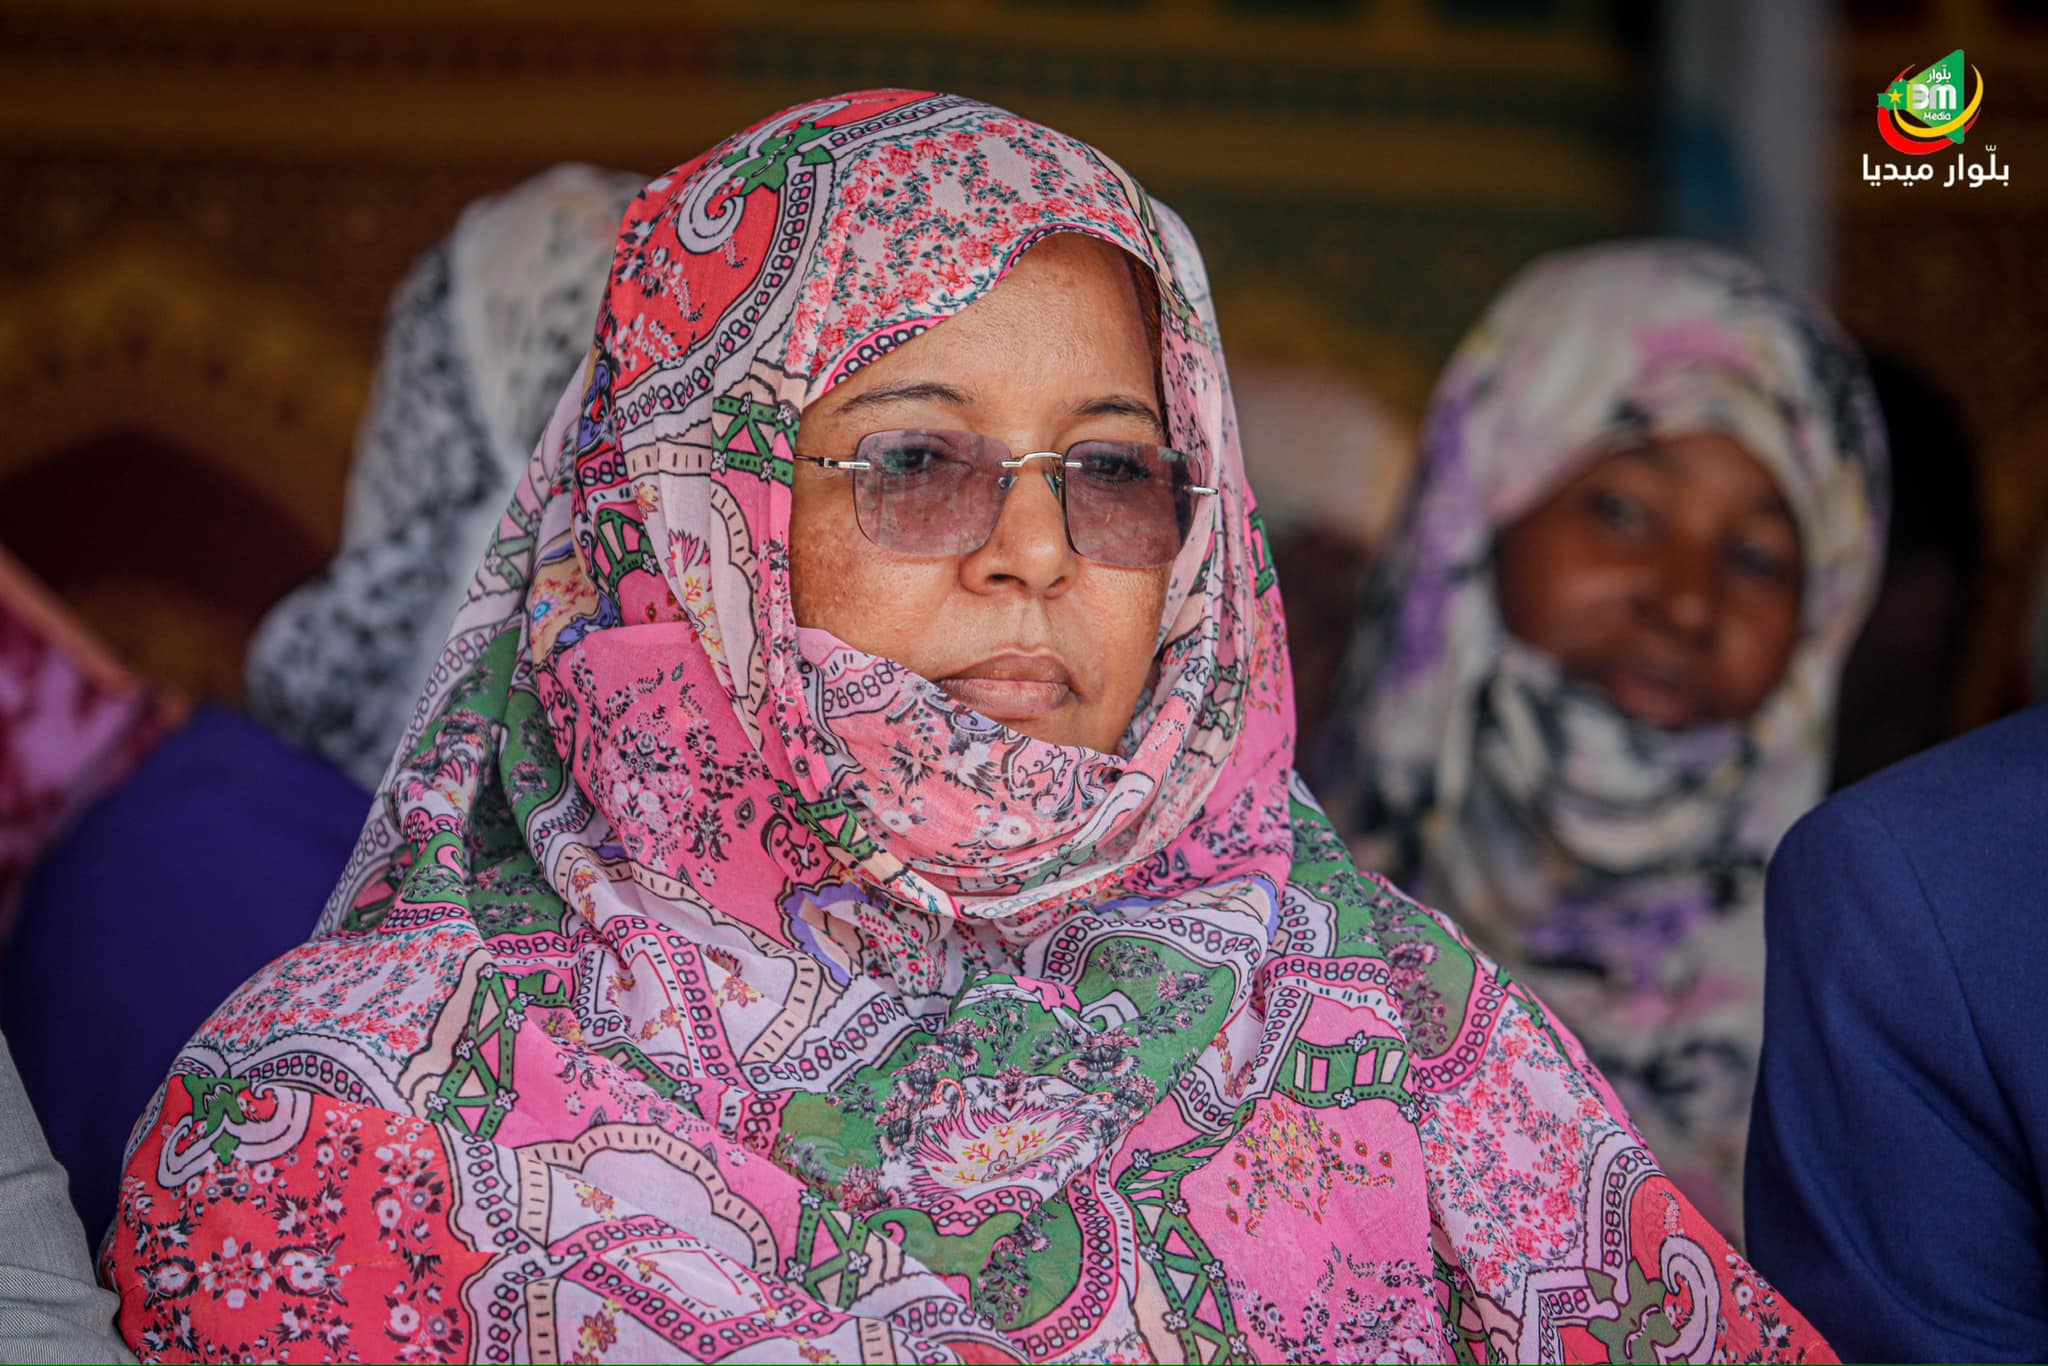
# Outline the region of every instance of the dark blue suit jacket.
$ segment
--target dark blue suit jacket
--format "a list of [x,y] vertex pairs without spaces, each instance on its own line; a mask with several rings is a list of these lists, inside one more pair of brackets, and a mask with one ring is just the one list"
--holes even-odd
[[1745,1208],[1752,1261],[1848,1360],[2048,1360],[2048,933],[2048,706],[2037,707],[1893,767],[1833,797],[1793,828],[1770,864],[1767,907],[1768,961],[1765,1035],[1748,1156]]

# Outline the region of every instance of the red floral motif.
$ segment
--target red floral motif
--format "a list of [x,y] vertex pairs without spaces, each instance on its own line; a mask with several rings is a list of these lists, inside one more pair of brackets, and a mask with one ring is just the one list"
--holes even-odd
[[[286,1147],[266,1143],[257,1161],[242,1157],[229,1125],[214,1150],[231,1152],[168,1191],[135,1173],[161,1167],[172,1133],[187,1119],[204,1131],[191,1090],[174,1079],[127,1179],[102,1271],[122,1296],[118,1327],[144,1361],[229,1360],[330,1361],[340,1359],[424,1362],[467,1359],[475,1336],[459,1287],[487,1258],[466,1250],[448,1225],[452,1195],[446,1154],[437,1131],[425,1122],[323,1096],[312,1096],[305,1132]],[[245,1090],[238,1098],[250,1114],[276,1113]]]
[[[1315,1113],[1285,1099],[1276,1098],[1263,1105],[1238,1136],[1231,1159],[1240,1172],[1227,1178],[1226,1189],[1246,1202],[1243,1222],[1246,1232],[1256,1234],[1276,1201],[1307,1214],[1319,1225],[1335,1185],[1387,1186],[1395,1178],[1370,1160],[1371,1150],[1363,1141],[1353,1143],[1354,1153],[1346,1154],[1342,1133],[1323,1124]],[[1231,1223],[1239,1223],[1239,1209],[1233,1206],[1224,1210]]]

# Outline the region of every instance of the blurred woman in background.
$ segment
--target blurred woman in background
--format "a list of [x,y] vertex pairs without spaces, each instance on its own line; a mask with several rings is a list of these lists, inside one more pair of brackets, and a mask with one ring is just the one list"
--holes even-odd
[[[351,459],[342,547],[326,570],[273,607],[248,652],[250,715],[205,702],[170,727],[170,704],[130,677],[101,705],[79,684],[58,685],[60,663],[89,683],[119,669],[57,621],[60,608],[0,561],[0,909],[11,880],[21,883],[20,909],[0,962],[0,1021],[89,1235],[95,1242],[114,1216],[121,1158],[130,1125],[192,1029],[257,966],[300,942],[343,866],[478,560],[548,416],[548,403],[584,357],[622,212],[643,178],[565,164],[467,208],[452,233],[421,256],[392,297],[373,393]],[[48,781],[64,756],[72,797],[63,801]],[[49,828],[31,844],[10,813]],[[58,745],[69,726],[86,733]]]
[[452,234],[418,259],[392,301],[372,399],[351,463],[341,547],[325,570],[271,608],[250,645],[245,674],[250,711],[277,733],[328,759],[368,788],[382,777],[445,634],[560,388],[581,359],[607,271],[618,222],[644,176],[566,163],[466,209]]
[[1321,790],[1361,861],[1451,914],[1576,1030],[1675,1179],[1725,1227],[1737,1227],[1743,1141],[1761,1026],[1763,869],[1776,840],[1825,790],[1839,669],[1873,596],[1883,546],[1884,439],[1863,364],[1829,319],[1727,253],[1687,243],[1645,241],[1557,253],[1524,270],[1461,345],[1434,395],[1410,514],[1370,591],[1320,764]]

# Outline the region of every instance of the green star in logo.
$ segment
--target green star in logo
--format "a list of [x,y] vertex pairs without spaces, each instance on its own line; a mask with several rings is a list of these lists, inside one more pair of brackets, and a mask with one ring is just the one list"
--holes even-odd
[[723,164],[735,167],[734,176],[740,181],[739,194],[746,195],[763,186],[779,192],[786,181],[790,165],[800,159],[803,165],[820,165],[832,160],[829,150],[809,145],[828,134],[831,129],[818,127],[807,119],[782,133],[765,140],[750,160],[745,149],[737,149],[722,159]]
[[1903,81],[1894,81],[1882,97],[1887,106],[1894,109],[1904,106],[1908,99],[1907,87]]

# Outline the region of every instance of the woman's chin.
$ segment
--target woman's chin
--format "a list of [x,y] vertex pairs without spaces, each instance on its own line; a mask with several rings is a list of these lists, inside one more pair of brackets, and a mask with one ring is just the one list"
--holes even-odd
[[1055,745],[1096,749],[1094,730],[1080,717],[1062,714],[1074,710],[1070,707],[1058,712],[1028,719],[1013,720],[997,717],[1007,727],[1032,739]]
[[1026,720],[1009,720],[994,717],[1011,729],[1032,739],[1055,745],[1088,749],[1107,754],[1114,753],[1123,733],[1120,727],[1114,735],[1104,736],[1106,728],[1100,721],[1087,715],[1077,704],[1070,703],[1058,711]]
[[1027,737],[1057,745],[1089,748],[1105,752],[1114,748],[1121,736],[1120,726],[1116,735],[1104,737],[1107,727],[1067,684],[1005,679],[949,678],[938,680],[938,686],[960,704]]

